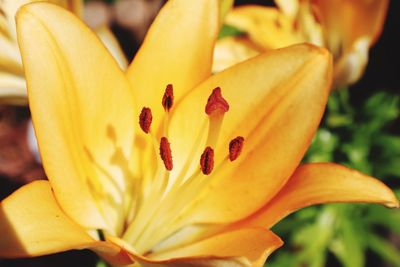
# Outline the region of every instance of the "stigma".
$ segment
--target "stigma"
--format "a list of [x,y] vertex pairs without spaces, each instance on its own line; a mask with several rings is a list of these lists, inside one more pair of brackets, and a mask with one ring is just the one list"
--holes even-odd
[[216,87],[212,92],[208,99],[205,109],[206,114],[210,116],[216,113],[219,114],[223,114],[229,110],[229,105],[227,101],[222,97],[221,89],[220,87]]

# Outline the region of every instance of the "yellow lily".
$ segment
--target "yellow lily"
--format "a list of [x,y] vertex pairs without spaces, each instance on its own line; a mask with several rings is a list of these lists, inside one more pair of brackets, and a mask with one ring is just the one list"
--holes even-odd
[[[23,105],[27,104],[26,86],[23,69],[16,37],[15,22],[15,14],[20,7],[26,4],[40,1],[42,0],[0,0],[0,101],[5,103]],[[97,34],[118,61],[121,67],[125,68],[127,64],[122,52],[115,38],[109,29],[105,26],[101,26],[95,30]],[[56,4],[71,11],[81,17],[83,6],[82,0],[48,0],[48,2]]]
[[[276,0],[278,8],[265,7],[256,5],[242,6],[232,9],[226,18],[226,23],[236,27],[244,32],[247,36],[226,38],[217,43],[215,55],[214,71],[219,71],[261,52],[279,48],[298,43],[306,42],[325,47],[333,54],[334,62],[334,87],[352,84],[359,80],[363,73],[368,62],[368,55],[369,49],[377,40],[382,30],[389,2],[388,0],[362,0],[358,1],[346,0],[305,0]],[[248,42],[243,42],[244,38]]]
[[331,56],[326,50],[309,45],[298,45],[264,54],[212,76],[211,71],[213,48],[219,29],[219,0],[169,0],[153,23],[140,50],[126,72],[122,71],[93,33],[71,14],[53,4],[41,3],[24,6],[17,15],[18,38],[26,73],[31,111],[44,167],[50,181],[37,181],[22,187],[0,203],[0,257],[31,257],[73,249],[92,249],[112,265],[162,266],[262,266],[267,256],[282,244],[282,240],[267,229],[290,212],[309,205],[325,202],[372,202],[397,207],[398,201],[390,189],[376,179],[331,163],[299,165],[322,116],[331,83]]

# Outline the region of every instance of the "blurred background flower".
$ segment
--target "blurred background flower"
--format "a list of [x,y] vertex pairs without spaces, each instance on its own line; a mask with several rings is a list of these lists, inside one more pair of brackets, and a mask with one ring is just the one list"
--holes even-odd
[[322,0],[276,0],[277,7],[268,7],[260,5],[245,5],[234,8],[228,13],[225,19],[226,26],[237,30],[235,34],[223,37],[217,45],[215,56],[214,70],[218,71],[251,57],[261,52],[280,48],[299,43],[308,42],[320,46],[328,48],[334,58],[334,87],[343,86],[356,82],[362,75],[368,61],[369,48],[374,44],[379,37],[385,21],[389,0],[366,0],[354,1],[344,0],[338,1]]

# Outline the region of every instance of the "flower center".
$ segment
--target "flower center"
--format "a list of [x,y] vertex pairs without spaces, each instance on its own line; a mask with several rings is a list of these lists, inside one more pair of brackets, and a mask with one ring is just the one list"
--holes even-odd
[[[185,212],[189,210],[195,199],[207,186],[221,167],[238,158],[242,149],[244,141],[243,137],[237,137],[230,142],[227,155],[223,161],[215,165],[214,155],[225,113],[229,110],[229,105],[222,95],[221,88],[215,88],[210,95],[205,106],[205,112],[208,116],[209,122],[208,133],[204,150],[199,160],[193,159],[193,153],[201,147],[201,134],[196,140],[193,147],[187,157],[186,162],[175,179],[170,181],[170,172],[174,169],[173,158],[174,144],[169,142],[167,134],[170,110],[173,108],[174,100],[173,86],[168,84],[161,102],[165,112],[165,116],[162,128],[162,137],[158,140],[151,130],[152,116],[151,109],[147,107],[143,108],[139,117],[140,128],[149,136],[154,148],[154,155],[159,154],[157,161],[158,167],[150,183],[141,189],[144,196],[141,203],[135,203],[136,210],[122,238],[132,245],[140,254],[150,254],[156,246],[186,226],[183,220]],[[199,166],[190,174],[188,170],[193,160],[198,160]]]

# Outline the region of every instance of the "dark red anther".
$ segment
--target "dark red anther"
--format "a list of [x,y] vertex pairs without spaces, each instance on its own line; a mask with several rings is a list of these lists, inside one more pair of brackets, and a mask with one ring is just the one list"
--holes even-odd
[[239,136],[229,142],[229,157],[230,161],[232,161],[236,160],[239,156],[242,150],[244,141],[244,138],[240,136]]
[[166,169],[170,172],[173,168],[173,163],[171,150],[170,145],[167,138],[166,137],[162,137],[160,141],[160,153],[161,159],[162,159]]
[[162,102],[163,108],[164,106],[165,111],[169,112],[169,111],[172,107],[174,98],[173,89],[173,88],[172,84],[168,84],[165,90],[165,92],[163,96]]
[[144,107],[143,108],[140,114],[139,119],[139,124],[141,128],[146,134],[149,133],[152,121],[152,113],[150,108]]
[[279,19],[280,18],[276,18],[274,21],[275,26],[279,29],[282,28],[282,25]]
[[209,96],[205,109],[206,114],[210,115],[214,113],[214,112],[218,112],[222,114],[228,111],[229,109],[229,105],[228,103],[222,96],[220,87],[216,87],[213,91],[211,95]]
[[295,31],[299,31],[300,29],[300,24],[297,18],[296,20],[294,20],[293,24],[293,28]]
[[200,163],[202,173],[206,175],[209,175],[212,171],[214,167],[214,150],[210,147],[206,147],[206,148],[201,156]]

